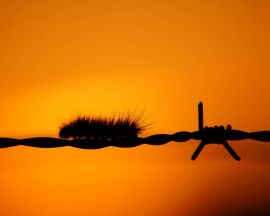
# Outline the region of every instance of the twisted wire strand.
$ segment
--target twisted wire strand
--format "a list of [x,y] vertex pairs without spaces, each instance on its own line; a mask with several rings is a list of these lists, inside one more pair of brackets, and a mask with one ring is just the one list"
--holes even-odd
[[[35,137],[22,139],[8,138],[0,138],[0,148],[5,148],[9,147],[22,145],[26,146],[42,148],[52,148],[68,146],[84,149],[99,149],[104,148],[109,146],[125,148],[134,147],[144,144],[155,145],[162,145],[172,141],[177,142],[185,142],[191,139],[198,140],[203,140],[205,136],[204,132],[199,131],[189,132],[185,131],[181,131],[173,134],[158,134],[149,136],[144,138],[138,137],[124,137],[111,140],[97,139],[83,139],[67,140],[59,138],[47,137]],[[229,130],[224,132],[225,140],[238,140],[249,139],[266,142],[270,142],[270,131],[246,132],[238,130]],[[217,143],[213,141],[208,143]]]

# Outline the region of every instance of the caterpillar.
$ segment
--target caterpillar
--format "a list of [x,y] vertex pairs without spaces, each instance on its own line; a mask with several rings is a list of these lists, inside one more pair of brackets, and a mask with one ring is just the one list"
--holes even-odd
[[80,116],[66,123],[63,123],[59,131],[59,137],[65,139],[97,139],[108,140],[125,137],[136,137],[145,129],[146,125],[143,124],[142,117],[142,113],[136,116],[130,113],[128,114],[124,114],[116,116],[108,117],[96,116],[92,115],[88,116]]

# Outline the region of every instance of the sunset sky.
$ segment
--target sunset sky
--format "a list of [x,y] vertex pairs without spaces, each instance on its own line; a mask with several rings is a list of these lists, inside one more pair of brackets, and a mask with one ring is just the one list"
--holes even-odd
[[[146,123],[152,123],[141,136],[162,133],[197,130],[197,106],[200,100],[204,102],[205,124],[209,126],[231,124],[233,128],[250,132],[270,129],[270,27],[270,2],[266,0],[111,0],[54,0],[38,1],[0,0],[0,74],[1,118],[0,137],[22,138],[40,136],[57,137],[60,124],[80,114],[97,114],[110,115],[127,111],[144,113]],[[229,142],[242,158],[240,162],[235,162],[221,145],[208,145],[196,161],[189,160],[199,142],[192,140],[184,143],[171,142],[161,146],[144,145],[128,149],[110,147],[97,150],[85,150],[68,147],[52,149],[41,149],[22,146],[0,149],[0,216],[45,216],[49,215],[72,216],[186,216],[209,215],[217,216],[270,215],[270,143],[249,140]]]

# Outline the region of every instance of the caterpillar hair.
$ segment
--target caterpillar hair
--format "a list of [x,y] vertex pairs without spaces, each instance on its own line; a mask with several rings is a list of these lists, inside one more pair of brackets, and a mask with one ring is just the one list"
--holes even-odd
[[124,114],[116,116],[108,117],[96,116],[90,115],[92,116],[79,116],[73,120],[63,124],[60,128],[59,137],[65,139],[102,139],[106,140],[125,137],[136,137],[145,129],[146,125],[143,124],[143,114],[135,115],[131,113],[127,113],[129,114]]

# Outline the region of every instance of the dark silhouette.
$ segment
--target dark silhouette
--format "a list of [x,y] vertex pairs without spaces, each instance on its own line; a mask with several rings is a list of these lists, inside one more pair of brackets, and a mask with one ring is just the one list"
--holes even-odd
[[201,138],[202,136],[202,140],[200,144],[192,156],[192,160],[195,160],[198,156],[199,154],[205,146],[205,145],[210,144],[216,143],[217,144],[222,144],[227,150],[235,160],[240,160],[240,158],[237,154],[228,143],[226,140],[226,134],[230,132],[228,130],[227,132],[223,126],[217,127],[219,126],[214,126],[216,127],[209,127],[211,128],[206,127],[201,131],[200,132],[202,133]]
[[109,118],[110,117],[92,116],[79,116],[75,119],[67,123],[63,124],[59,132],[59,137],[61,138],[68,139],[72,138],[73,139],[100,139],[104,140],[125,137],[136,137],[144,130],[146,126],[142,122],[142,114],[135,116],[130,114],[122,114],[117,117],[113,116]]
[[198,119],[199,131],[201,140],[202,140],[200,144],[197,148],[192,156],[192,160],[195,160],[198,156],[204,147],[208,144],[214,143],[218,144],[222,144],[227,150],[235,160],[240,160],[240,158],[237,154],[227,142],[226,140],[227,140],[226,134],[228,134],[231,130],[231,125],[227,125],[226,131],[224,127],[225,126],[205,127],[204,129],[203,122],[203,105],[201,101],[198,106]]
[[[192,132],[183,131],[172,134],[158,134],[142,138],[136,136],[140,131],[144,129],[137,118],[128,118],[120,119],[118,125],[115,129],[111,128],[109,129],[118,131],[112,135],[108,132],[105,133],[103,130],[99,130],[95,135],[93,131],[84,132],[79,130],[73,134],[68,131],[69,136],[60,130],[60,138],[40,137],[22,139],[4,138],[0,138],[0,148],[22,145],[34,147],[47,148],[61,147],[68,146],[85,149],[98,149],[110,146],[119,147],[135,147],[143,144],[160,145],[173,141],[178,142],[184,142],[191,139],[198,140],[202,140],[192,156],[192,160],[196,159],[206,144],[222,144],[235,160],[240,160],[240,158],[228,143],[227,140],[236,140],[251,139],[259,141],[270,142],[270,131],[266,131],[252,132],[250,133],[238,130],[233,130],[230,124],[225,129],[223,126],[207,127],[203,127],[203,105],[201,101],[198,107],[198,117],[199,130]],[[78,124],[77,129],[85,129],[84,124],[93,123],[93,122],[84,117],[80,117],[71,124]],[[62,126],[62,129],[67,127],[71,122]],[[133,132],[128,132],[120,127],[122,127],[127,129]],[[129,128],[130,127],[125,124],[135,124]],[[108,126],[106,125],[102,128],[104,129]],[[69,140],[68,138],[74,138]]]
[[203,131],[203,124],[204,126],[203,121],[203,105],[201,101],[198,106],[198,121],[199,131]]

